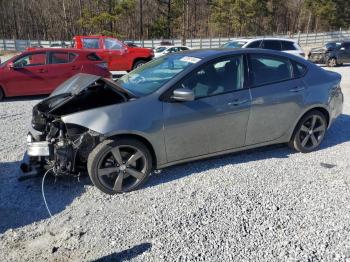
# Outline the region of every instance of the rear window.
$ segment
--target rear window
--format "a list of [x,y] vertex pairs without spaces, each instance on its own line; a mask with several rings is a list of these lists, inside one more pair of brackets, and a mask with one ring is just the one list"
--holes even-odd
[[282,46],[282,50],[297,50],[294,44],[294,42],[288,41],[281,41]]
[[280,51],[281,49],[281,45],[280,41],[276,40],[264,40],[263,43],[263,48],[266,49],[276,50]]
[[259,48],[261,43],[261,40],[257,41],[254,41],[248,44],[247,47],[248,48]]
[[95,53],[91,53],[87,55],[88,60],[93,61],[102,61],[102,59]]
[[293,67],[294,73],[294,77],[296,77],[296,78],[304,76],[306,72],[307,68],[303,64],[293,61]]
[[85,48],[98,49],[99,47],[99,38],[84,38],[82,39],[83,47]]
[[60,64],[69,63],[69,53],[67,52],[51,52],[49,58],[50,64]]

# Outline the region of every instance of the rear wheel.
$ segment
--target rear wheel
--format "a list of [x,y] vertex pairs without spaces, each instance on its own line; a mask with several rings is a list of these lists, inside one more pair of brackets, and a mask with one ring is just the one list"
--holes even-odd
[[145,145],[139,141],[134,139],[121,139],[117,140],[107,140],[98,145],[90,154],[88,160],[88,173],[94,185],[102,191],[108,194],[114,194],[132,191],[140,187],[147,179],[151,173],[152,165],[152,158],[151,154]]
[[338,65],[337,60],[336,58],[332,57],[333,58],[329,58],[327,62],[327,66],[330,67],[336,67]]
[[312,151],[316,149],[320,145],[324,138],[327,128],[327,124],[325,116],[319,111],[313,110],[306,114],[299,122],[294,132],[294,134],[290,142],[289,141],[289,146],[300,152],[307,153]]
[[5,95],[3,90],[0,86],[0,101],[4,99]]
[[148,61],[143,60],[139,60],[135,62],[133,66],[133,69],[135,69],[141,66],[147,62]]

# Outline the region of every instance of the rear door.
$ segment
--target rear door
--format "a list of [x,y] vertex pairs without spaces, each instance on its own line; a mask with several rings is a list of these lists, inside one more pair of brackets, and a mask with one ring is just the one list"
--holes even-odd
[[53,51],[48,53],[48,58],[47,73],[49,80],[46,86],[45,91],[48,93],[50,93],[60,84],[80,71],[81,67],[81,64],[75,62],[78,56],[77,54],[71,53],[67,51]]
[[281,56],[262,54],[249,54],[250,89],[252,98],[251,111],[247,130],[246,143],[248,145],[257,144],[275,140],[283,136],[302,112],[302,106],[304,102],[304,96],[306,91],[306,87],[301,78],[295,77],[293,73],[293,65],[289,59]]
[[350,61],[350,42],[346,42],[342,43],[338,52],[338,57],[339,63],[349,63]]
[[127,50],[122,43],[115,39],[111,38],[105,38],[104,41],[104,45],[105,51],[108,55],[108,67],[110,71],[121,71],[128,70],[128,65],[127,60],[125,56],[126,54],[126,50]]
[[249,116],[250,104],[250,96],[249,89],[244,88],[244,73],[243,57],[239,55],[213,61],[200,68],[195,70],[177,85],[176,88],[188,88],[193,90],[195,95],[195,100],[187,102],[164,102],[163,108],[164,116],[164,130],[167,155],[169,162],[227,150],[244,146],[245,142],[246,129]]
[[14,69],[9,69],[8,73],[4,77],[4,81],[6,84],[6,90],[8,95],[11,96],[32,95],[39,94],[46,94],[46,85],[48,84],[47,67],[46,63],[47,57],[46,52],[35,52],[37,53],[32,53],[21,56],[16,60],[14,62]]

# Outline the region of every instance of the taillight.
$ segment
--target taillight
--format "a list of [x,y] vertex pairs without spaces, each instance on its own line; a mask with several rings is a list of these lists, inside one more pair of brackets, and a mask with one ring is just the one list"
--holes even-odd
[[102,63],[98,63],[97,66],[104,69],[108,69],[108,64],[104,62]]

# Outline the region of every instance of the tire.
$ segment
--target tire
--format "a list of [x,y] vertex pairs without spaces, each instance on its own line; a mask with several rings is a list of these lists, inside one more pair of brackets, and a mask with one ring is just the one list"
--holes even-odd
[[3,90],[0,86],[0,101],[2,101],[5,97],[5,95]]
[[148,62],[144,60],[139,60],[135,62],[133,66],[133,69],[135,69],[141,66],[146,63]]
[[89,155],[88,160],[87,167],[89,175],[94,185],[103,192],[109,194],[113,194],[129,192],[137,189],[147,181],[152,169],[152,155],[146,146],[141,142],[135,139],[121,138],[123,139],[110,140],[106,140],[99,144],[95,148]]
[[312,110],[303,116],[301,120],[298,123],[295,129],[292,137],[289,143],[289,146],[297,151],[304,153],[308,153],[316,149],[322,142],[324,138],[327,128],[327,123],[326,118],[322,112],[316,110]]
[[327,62],[327,66],[330,67],[336,67],[338,65],[337,60],[335,57],[332,57],[328,59]]

